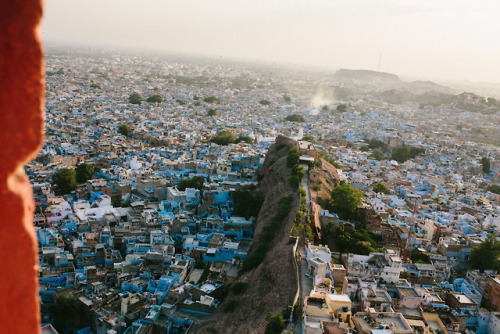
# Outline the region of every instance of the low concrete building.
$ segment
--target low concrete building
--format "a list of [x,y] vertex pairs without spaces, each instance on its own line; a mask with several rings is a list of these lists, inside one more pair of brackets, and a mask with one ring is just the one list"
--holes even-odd
[[411,334],[414,332],[406,319],[405,319],[401,313],[385,312],[360,312],[355,314],[353,318],[354,325],[358,332],[362,334],[368,334],[373,333],[374,330],[390,330],[391,333],[398,334]]

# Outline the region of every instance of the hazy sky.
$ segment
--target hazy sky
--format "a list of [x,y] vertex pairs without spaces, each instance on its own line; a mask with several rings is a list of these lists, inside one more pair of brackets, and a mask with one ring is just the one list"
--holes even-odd
[[376,70],[382,53],[381,71],[433,78],[500,82],[500,0],[311,0],[305,1],[287,0],[47,0],[42,30],[44,41],[92,45],[126,46],[157,49],[190,54],[203,54],[237,58],[257,59],[295,64],[309,64],[321,66]]

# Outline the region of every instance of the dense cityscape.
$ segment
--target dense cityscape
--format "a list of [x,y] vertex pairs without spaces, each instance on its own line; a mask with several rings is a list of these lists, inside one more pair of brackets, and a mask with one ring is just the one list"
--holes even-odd
[[42,322],[47,333],[110,334],[185,333],[434,333],[500,333],[500,202],[500,103],[495,99],[423,81],[407,82],[392,74],[360,70],[323,71],[267,64],[149,54],[49,47],[46,56],[45,144],[37,157],[24,168],[32,184],[36,207],[33,219],[39,244],[39,276]]

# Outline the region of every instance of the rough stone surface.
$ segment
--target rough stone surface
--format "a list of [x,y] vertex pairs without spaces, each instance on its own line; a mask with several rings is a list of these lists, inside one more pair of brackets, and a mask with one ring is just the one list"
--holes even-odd
[[320,187],[322,188],[318,191],[311,190],[311,197],[312,201],[317,203],[322,204],[331,200],[331,193],[333,189],[340,184],[340,179],[337,171],[335,167],[328,162],[322,158],[319,159],[319,165],[316,169],[320,173],[319,179],[321,182]]
[[0,254],[2,254],[2,272],[0,276],[0,333],[40,333],[40,316],[38,292],[38,266],[37,243],[32,222],[34,206],[31,187],[23,169],[24,164],[36,156],[43,139],[43,96],[44,92],[43,55],[38,31],[42,13],[42,0],[11,0],[0,2],[0,10],[2,17],[0,24],[0,121],[2,128],[0,135],[0,201],[2,209],[0,213]]

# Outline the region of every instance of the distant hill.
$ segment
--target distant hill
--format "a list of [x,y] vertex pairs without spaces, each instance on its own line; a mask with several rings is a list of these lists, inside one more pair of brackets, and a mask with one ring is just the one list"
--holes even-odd
[[429,90],[413,90],[407,87],[404,89],[391,89],[383,91],[377,92],[372,92],[371,95],[376,96],[380,98],[386,102],[393,104],[400,104],[408,102],[413,102],[426,105],[432,105],[434,106],[442,104],[449,103],[454,96],[453,94],[445,93],[437,91]]
[[469,112],[479,112],[485,114],[490,114],[498,112],[500,109],[500,102],[492,98],[487,99],[481,96],[471,93],[466,92],[459,94],[452,94],[435,91],[429,91],[419,94],[413,94],[408,90],[401,91],[394,89],[380,92],[372,93],[385,101],[392,104],[400,104],[408,102],[418,103],[422,109],[428,106],[436,107],[439,106],[447,106],[458,111]]
[[469,112],[478,112],[484,114],[492,114],[500,112],[500,102],[493,98],[489,98],[487,99],[473,93],[465,92],[460,94],[452,96],[432,104],[430,105],[449,105],[454,108],[460,111]]
[[342,88],[346,93],[342,100],[361,98],[366,96],[377,97],[386,102],[391,104],[418,103],[421,109],[428,107],[434,107],[443,106],[454,109],[458,112],[475,112],[485,114],[492,114],[500,112],[500,102],[493,98],[487,98],[470,92],[465,92],[430,81],[402,81],[397,75],[384,72],[379,72],[368,70],[361,70],[339,69],[331,78],[338,83],[342,83]]
[[481,96],[490,97],[496,98],[496,99],[500,100],[500,83],[477,82],[461,81],[441,81],[442,84],[452,88],[458,91],[462,91],[471,92],[477,94]]
[[432,101],[443,98],[443,95],[453,95],[459,93],[460,91],[429,81],[402,81],[397,75],[389,73],[366,70],[357,70],[341,69],[332,76],[333,80],[343,84],[341,86],[350,91],[350,97],[356,96],[361,98],[366,94],[379,96],[387,102],[396,104],[411,101],[418,100],[421,94],[426,101],[430,96]]
[[382,81],[389,82],[387,81],[396,82],[401,82],[400,78],[394,74],[383,72],[379,72],[368,70],[360,70],[340,69],[332,76],[336,79],[358,80],[367,81]]
[[410,82],[402,82],[400,86],[395,89],[405,90],[414,94],[422,94],[428,92],[440,93],[445,94],[452,94],[457,93],[457,91],[448,87],[441,85],[431,81],[414,81]]

